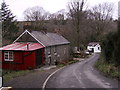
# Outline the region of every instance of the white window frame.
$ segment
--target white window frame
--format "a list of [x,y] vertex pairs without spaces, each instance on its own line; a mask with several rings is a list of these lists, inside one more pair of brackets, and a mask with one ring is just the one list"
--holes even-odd
[[[5,51],[4,54],[4,61],[13,61],[14,59],[13,60],[14,55],[13,57],[13,51]],[[10,56],[10,52],[11,54],[11,59]],[[7,59],[6,57],[7,55]]]

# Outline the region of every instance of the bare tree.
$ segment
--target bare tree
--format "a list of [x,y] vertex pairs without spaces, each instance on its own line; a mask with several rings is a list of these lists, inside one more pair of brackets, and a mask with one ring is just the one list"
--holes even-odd
[[49,19],[50,24],[49,22],[50,25],[49,26],[50,29],[52,26],[52,31],[57,33],[61,34],[61,31],[63,31],[65,26],[66,20],[65,21],[66,17],[66,11],[63,9],[56,12],[57,13],[50,14]]
[[25,18],[24,16],[25,20],[29,21],[33,21],[44,20],[46,17],[43,15],[46,13],[44,9],[42,7],[34,6],[36,7],[29,8],[24,11]]
[[41,30],[45,28],[45,24],[44,26],[45,20],[49,19],[48,18],[49,13],[45,11],[42,7],[34,6],[36,7],[29,8],[24,11],[24,17],[26,21],[31,21],[32,22],[31,25],[32,27],[30,28],[37,30]]
[[[113,8],[113,4],[111,3],[102,3],[104,4],[100,4],[94,7],[93,7],[91,11],[89,11],[89,17],[88,17],[90,22],[89,22],[92,29],[94,29],[95,33],[96,31],[96,36],[100,36],[100,35],[104,34],[104,32],[109,25],[112,20]],[[100,39],[100,37],[97,38]]]
[[81,27],[80,26],[82,22],[82,17],[83,17],[82,13],[83,15],[83,11],[85,4],[86,1],[84,0],[76,0],[78,1],[73,1],[68,4],[69,11],[69,15],[70,15],[72,22],[73,20],[73,26],[74,24],[75,31],[77,34],[77,38],[76,43],[77,41],[76,45],[77,43],[77,50],[80,51],[80,33]]

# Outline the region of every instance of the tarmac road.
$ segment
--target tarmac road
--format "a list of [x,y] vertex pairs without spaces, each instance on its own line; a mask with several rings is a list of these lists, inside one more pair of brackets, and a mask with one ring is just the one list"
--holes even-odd
[[[43,84],[48,76],[52,73],[58,69],[59,68],[51,68],[53,69],[45,70],[40,70],[38,69],[31,72],[25,75],[17,77],[8,82],[4,82],[3,80],[3,87],[11,87],[14,89],[12,90],[16,89],[14,90],[20,90],[18,89],[22,90],[21,89],[25,90],[23,89],[28,90],[31,88],[34,90],[34,89],[38,88],[40,90],[42,90],[40,88],[42,88]],[[7,90],[6,88],[5,90]]]
[[100,72],[96,70],[93,66],[96,60],[98,60],[99,56],[99,54],[94,54],[93,56],[87,59],[77,63],[67,66],[56,73],[49,79],[46,85],[46,88],[85,88],[83,89],[88,88],[118,88],[118,81],[116,80],[111,79],[106,77]]

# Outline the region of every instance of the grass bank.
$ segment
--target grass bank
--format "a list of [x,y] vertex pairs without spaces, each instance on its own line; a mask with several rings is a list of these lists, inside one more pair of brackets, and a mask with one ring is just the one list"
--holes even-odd
[[24,75],[30,72],[31,72],[31,70],[27,70],[19,71],[13,71],[7,70],[3,70],[2,74],[3,72],[3,78],[4,82],[7,82],[13,79],[14,78]]
[[113,78],[120,80],[120,69],[117,68],[119,67],[117,67],[112,63],[107,63],[102,56],[101,56],[99,60],[96,62],[95,67],[105,75],[105,76]]

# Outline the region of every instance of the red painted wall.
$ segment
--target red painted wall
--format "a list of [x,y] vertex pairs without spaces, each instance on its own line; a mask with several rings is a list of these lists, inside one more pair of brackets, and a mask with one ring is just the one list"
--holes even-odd
[[36,68],[36,52],[34,51],[32,52],[24,52],[24,63],[27,68],[32,67],[32,68]]
[[13,51],[14,53],[14,61],[4,61],[4,52],[2,52],[2,68],[5,69],[19,70],[24,70],[29,68],[30,67],[34,69],[35,67],[36,69],[36,52],[34,51],[28,51],[30,52],[24,51],[25,52],[19,51]]

